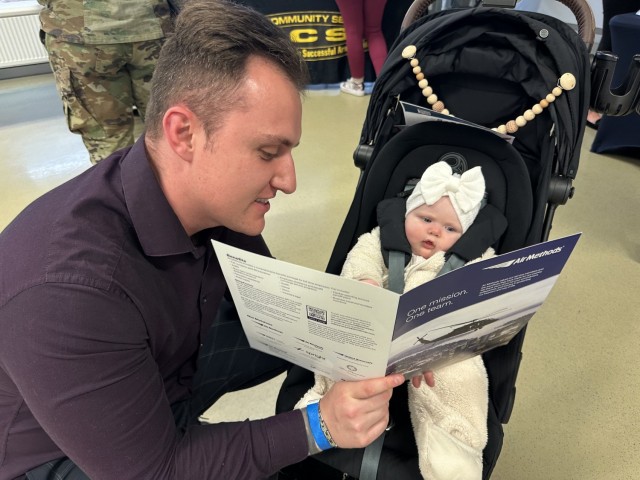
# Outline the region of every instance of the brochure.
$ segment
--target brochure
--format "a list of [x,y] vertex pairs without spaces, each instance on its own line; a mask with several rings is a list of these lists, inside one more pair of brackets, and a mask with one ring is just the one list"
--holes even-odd
[[510,135],[501,133],[496,130],[490,129],[472,122],[450,115],[446,115],[427,108],[406,102],[399,101],[403,113],[404,123],[401,127],[408,127],[422,122],[435,121],[455,123],[461,124],[489,132],[500,137],[512,145],[515,138]]
[[213,245],[251,347],[284,359],[335,380],[357,380],[382,376],[396,371],[406,376],[460,361],[507,343],[523,328],[546,299],[580,237],[580,233],[548,241],[461,267],[401,295],[383,288],[251,253],[213,240]]

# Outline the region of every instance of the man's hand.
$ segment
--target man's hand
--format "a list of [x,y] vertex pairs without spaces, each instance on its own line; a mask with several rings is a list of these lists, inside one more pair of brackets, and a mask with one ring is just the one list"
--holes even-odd
[[385,430],[389,421],[389,401],[392,395],[392,389],[404,383],[404,377],[398,373],[385,377],[354,382],[336,382],[320,401],[320,408],[321,414],[334,441],[342,448],[360,448],[369,445]]

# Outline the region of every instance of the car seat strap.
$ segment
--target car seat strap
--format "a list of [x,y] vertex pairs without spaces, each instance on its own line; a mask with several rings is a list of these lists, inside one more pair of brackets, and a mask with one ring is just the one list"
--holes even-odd
[[388,284],[388,289],[397,293],[402,294],[404,290],[404,279],[405,257],[404,252],[393,250],[389,252]]
[[[411,248],[406,237],[404,226],[406,203],[405,197],[393,197],[381,201],[377,206],[376,213],[378,224],[380,228],[380,239],[383,258],[385,266],[389,267],[389,252],[394,251],[400,253],[404,252],[402,270],[409,262],[411,258]],[[397,292],[402,294],[402,291]]]
[[437,277],[461,267],[465,265],[466,263],[465,259],[461,258],[461,257],[455,254],[451,254],[443,266],[440,270],[436,275]]
[[359,480],[376,480],[384,440],[387,430],[384,430],[380,436],[364,449],[364,451],[359,476]]
[[[387,428],[377,439],[364,449],[360,471],[359,480],[376,480],[382,450]],[[405,253],[401,251],[390,250],[388,260],[389,266],[388,289],[402,295],[404,288]]]

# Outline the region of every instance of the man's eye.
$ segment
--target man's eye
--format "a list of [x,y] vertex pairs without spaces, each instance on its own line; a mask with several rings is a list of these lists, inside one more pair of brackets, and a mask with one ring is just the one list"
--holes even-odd
[[263,150],[260,151],[260,156],[265,160],[271,160],[277,156],[277,151],[276,153],[270,152]]

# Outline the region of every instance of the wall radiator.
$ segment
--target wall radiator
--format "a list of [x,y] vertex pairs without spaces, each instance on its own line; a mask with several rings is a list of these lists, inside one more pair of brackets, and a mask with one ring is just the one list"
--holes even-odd
[[7,68],[48,62],[48,54],[40,42],[39,37],[40,24],[38,14],[40,7],[35,1],[26,1],[4,2],[0,1],[0,68]]

